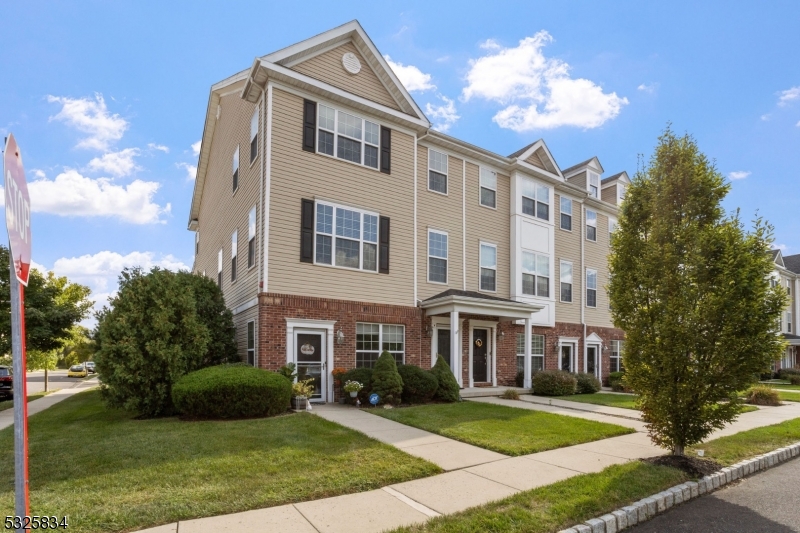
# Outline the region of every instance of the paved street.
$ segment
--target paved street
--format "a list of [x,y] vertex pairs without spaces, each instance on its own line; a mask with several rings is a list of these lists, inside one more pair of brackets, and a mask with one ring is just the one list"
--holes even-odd
[[710,496],[705,496],[671,510],[642,525],[631,529],[631,533],[688,533],[693,532],[716,533],[781,533],[800,532],[800,459],[795,459],[785,464],[743,480]]
[[[67,378],[67,370],[58,370],[50,371],[48,375],[49,386],[50,390],[71,388],[79,384],[83,380],[79,378]],[[44,371],[28,372],[27,375],[28,394],[44,391]]]

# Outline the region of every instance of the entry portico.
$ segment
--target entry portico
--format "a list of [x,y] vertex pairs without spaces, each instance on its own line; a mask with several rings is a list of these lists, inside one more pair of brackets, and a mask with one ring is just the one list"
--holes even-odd
[[[429,333],[432,338],[432,364],[435,364],[436,355],[445,351],[449,352],[449,363],[459,385],[464,389],[463,368],[462,331],[465,315],[491,318],[496,320],[470,319],[469,330],[470,348],[468,354],[468,387],[473,387],[476,380],[490,382],[492,386],[497,386],[497,340],[498,322],[511,322],[524,321],[526,333],[525,337],[524,380],[524,387],[531,388],[531,315],[541,310],[543,306],[501,298],[473,291],[450,289],[423,301],[421,307],[431,319],[432,329]],[[483,358],[486,358],[486,375],[481,373]],[[446,341],[448,350],[443,348]],[[515,358],[517,354],[508,354]]]

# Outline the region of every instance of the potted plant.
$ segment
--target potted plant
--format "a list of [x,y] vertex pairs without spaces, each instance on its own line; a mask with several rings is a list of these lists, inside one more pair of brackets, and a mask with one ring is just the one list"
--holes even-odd
[[315,388],[313,383],[313,379],[310,378],[305,380],[299,381],[292,385],[292,407],[295,411],[306,410],[308,406],[308,401],[314,393]]
[[347,381],[344,386],[344,391],[349,393],[351,398],[357,397],[359,391],[363,390],[363,384],[357,381]]

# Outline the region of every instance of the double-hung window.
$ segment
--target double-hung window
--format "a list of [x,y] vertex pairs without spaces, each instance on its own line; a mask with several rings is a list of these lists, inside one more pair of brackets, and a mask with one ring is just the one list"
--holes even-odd
[[428,234],[428,281],[438,283],[447,283],[448,265],[448,234],[440,231],[429,229]]
[[378,215],[371,213],[321,202],[316,203],[316,244],[315,263],[369,271],[377,271]]
[[252,366],[256,366],[255,349],[255,321],[252,320],[247,322],[247,363]]
[[196,232],[195,247],[195,255],[198,255],[199,253],[199,244],[200,238],[199,231]]
[[610,243],[610,238],[616,229],[617,224],[616,220],[610,218],[608,219],[609,237],[609,241]]
[[594,211],[586,209],[586,240],[597,242],[597,213]]
[[221,290],[222,288],[222,282],[223,260],[223,251],[221,248],[218,253],[218,274],[217,278],[218,286]]
[[550,297],[549,287],[550,275],[550,258],[546,255],[523,251],[522,254],[522,294],[531,295],[542,297]]
[[550,193],[550,189],[531,180],[526,178],[522,178],[522,213],[544,220],[549,221]]
[[597,270],[586,268],[586,303],[587,307],[597,307]]
[[380,354],[385,350],[393,355],[397,364],[404,364],[404,325],[399,325],[356,323],[356,367],[373,368]]
[[256,226],[256,207],[254,207],[249,211],[248,224],[248,268],[255,266],[255,248]]
[[573,272],[573,266],[571,262],[565,261],[560,261],[560,298],[562,302],[572,302]]
[[232,189],[234,193],[238,189],[239,179],[239,147],[238,144],[234,152],[232,160]]
[[[531,334],[531,352],[532,356],[531,365],[531,371],[534,372],[544,370],[544,361],[545,339],[544,335]],[[525,337],[524,333],[518,333],[516,338],[517,344],[517,365],[518,373],[524,372],[525,341]]]
[[790,311],[786,313],[787,327],[787,333],[791,333],[792,331],[792,314]]
[[787,295],[790,296],[791,296],[791,280],[786,280],[786,285]]
[[599,174],[589,171],[588,174],[588,191],[590,196],[594,198],[599,198],[599,189],[600,183]]
[[428,151],[428,169],[429,177],[428,188],[432,191],[438,192],[446,195],[448,190],[447,184],[448,164],[448,158],[446,154],[430,149]]
[[481,167],[480,172],[480,204],[487,207],[496,208],[497,175],[494,171]]
[[319,104],[318,109],[318,152],[377,169],[379,164],[380,126],[374,123],[352,114]]
[[251,119],[250,136],[250,164],[254,161],[258,154],[258,130],[259,110],[257,107]]
[[480,246],[480,290],[485,291],[496,291],[497,250],[496,245],[481,243]]
[[618,183],[617,186],[618,199],[618,203],[621,203],[624,199],[624,198],[626,191],[626,187],[623,183]]
[[561,229],[571,231],[572,229],[572,205],[573,203],[571,199],[562,196],[560,199],[560,225]]
[[624,340],[612,340],[611,343],[610,368],[610,372],[621,372],[623,368],[622,365],[621,358],[622,350],[624,346]]
[[231,250],[231,280],[232,282],[236,281],[237,277],[237,264],[238,234],[238,230],[234,230],[232,235]]

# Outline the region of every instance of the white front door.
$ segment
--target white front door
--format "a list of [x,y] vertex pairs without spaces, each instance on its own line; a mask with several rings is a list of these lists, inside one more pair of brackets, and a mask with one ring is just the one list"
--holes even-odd
[[311,401],[325,401],[327,388],[326,353],[326,331],[294,328],[294,361],[297,367],[297,380],[300,381],[311,378],[315,388]]

